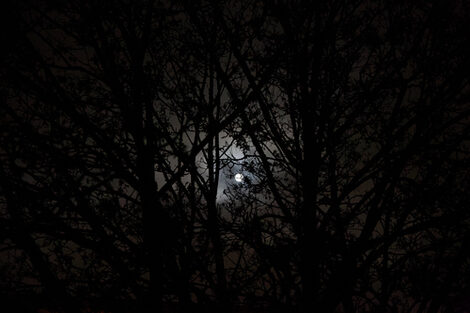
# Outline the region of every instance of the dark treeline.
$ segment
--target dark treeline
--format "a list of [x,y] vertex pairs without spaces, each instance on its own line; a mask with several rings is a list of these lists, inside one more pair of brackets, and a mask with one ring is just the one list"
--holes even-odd
[[[2,43],[0,65],[0,297],[16,302],[37,297],[40,307],[76,313],[87,307],[120,312],[166,312],[170,307],[181,312],[236,312],[247,308],[272,312],[460,312],[470,297],[470,215],[469,200],[470,96],[469,2],[456,0],[424,1],[370,1],[366,0],[292,1],[130,1],[2,1]],[[243,182],[233,180],[236,173],[243,174]]]

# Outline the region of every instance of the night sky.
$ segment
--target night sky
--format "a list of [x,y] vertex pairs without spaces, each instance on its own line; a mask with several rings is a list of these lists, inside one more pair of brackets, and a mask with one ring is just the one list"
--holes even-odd
[[156,0],[88,1],[19,0],[1,3],[0,114],[0,301],[7,312],[285,312],[294,313],[413,312],[417,313],[470,312],[470,74],[470,5],[465,1],[300,1],[160,1]]

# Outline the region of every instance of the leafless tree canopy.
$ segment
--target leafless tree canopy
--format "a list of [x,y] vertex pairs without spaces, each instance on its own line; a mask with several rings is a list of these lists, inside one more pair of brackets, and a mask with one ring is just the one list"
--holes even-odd
[[[121,312],[239,312],[248,308],[263,312],[457,312],[465,310],[470,296],[470,221],[469,198],[470,98],[469,4],[465,1],[370,1],[366,0],[290,1],[167,1],[151,0],[77,1],[24,1],[2,3],[2,39],[0,80],[0,297],[11,302],[39,297],[27,305],[74,313],[89,308]],[[244,175],[241,183],[234,179],[236,173]]]

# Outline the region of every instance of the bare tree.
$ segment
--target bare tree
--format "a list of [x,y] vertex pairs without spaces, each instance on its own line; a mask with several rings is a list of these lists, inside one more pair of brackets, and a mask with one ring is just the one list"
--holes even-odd
[[[79,310],[84,300],[117,311],[142,310],[162,312],[174,305],[184,312],[192,310],[233,310],[243,304],[279,311],[320,312],[433,312],[455,309],[468,293],[468,183],[469,97],[466,4],[461,1],[420,3],[375,1],[328,1],[316,4],[306,1],[203,1],[174,3],[148,0],[99,3],[90,1],[19,3],[10,12],[16,35],[3,38],[9,43],[1,62],[0,217],[3,287],[18,293],[23,289],[36,289],[62,310]],[[233,179],[235,173],[243,174],[241,182]]]
[[[253,207],[250,224],[243,221],[252,238],[246,238],[268,266],[265,281],[271,288],[265,292],[281,301],[298,304],[303,312],[323,311],[405,310],[413,298],[430,312],[445,307],[454,291],[450,292],[450,277],[425,289],[419,279],[407,280],[418,267],[425,271],[424,258],[435,268],[443,265],[440,254],[446,254],[460,264],[457,268],[465,272],[462,242],[466,242],[468,215],[464,209],[468,200],[464,190],[468,183],[468,76],[464,74],[469,64],[465,56],[466,24],[460,12],[466,9],[460,2],[423,5],[358,2],[348,4],[331,2],[316,5],[305,2],[265,4],[254,21],[264,21],[260,24],[248,23],[234,31],[223,18],[219,19],[250,88],[257,90],[254,114],[247,111],[241,116],[242,133],[251,140],[261,167],[253,173],[270,191],[260,190],[257,197],[243,192],[236,194],[237,201],[244,197],[243,206]],[[259,65],[278,63],[270,82],[259,83]],[[232,97],[236,99],[241,89],[226,81]],[[248,45],[243,36],[256,32],[256,42]],[[406,296],[408,288],[424,289],[413,297]],[[449,275],[448,269],[439,268],[439,274],[429,270],[428,275]],[[301,290],[296,289],[296,281],[301,282]],[[284,298],[289,294],[295,295],[289,301]],[[291,282],[287,289],[283,284],[286,280]]]

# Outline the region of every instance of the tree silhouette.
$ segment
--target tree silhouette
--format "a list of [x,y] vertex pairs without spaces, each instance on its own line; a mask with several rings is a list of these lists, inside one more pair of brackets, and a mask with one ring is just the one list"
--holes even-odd
[[[18,2],[6,11],[5,24],[13,31],[3,36],[1,78],[0,203],[2,296],[39,294],[47,299],[43,306],[70,312],[92,307],[114,311],[240,311],[246,306],[258,310],[290,312],[440,312],[461,310],[469,293],[469,242],[468,183],[469,97],[468,5],[462,1],[407,2],[365,1],[312,3],[308,1],[120,1]],[[243,173],[243,181],[235,182],[234,174]]]

